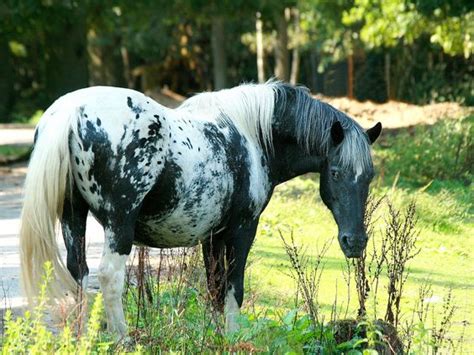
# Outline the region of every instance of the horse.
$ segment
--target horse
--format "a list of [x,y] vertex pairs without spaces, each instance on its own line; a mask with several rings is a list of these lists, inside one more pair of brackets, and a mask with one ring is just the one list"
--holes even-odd
[[[158,248],[190,247],[201,244],[207,276],[207,285],[219,310],[224,311],[227,332],[238,330],[237,319],[243,299],[244,270],[260,217],[278,184],[308,172],[320,172],[320,197],[332,213],[338,228],[338,241],[343,252],[348,258],[359,257],[368,243],[363,220],[369,185],[374,175],[370,146],[382,132],[380,122],[366,131],[350,117],[328,104],[313,98],[307,88],[273,81],[262,84],[245,84],[221,91],[200,93],[186,100],[176,109],[166,108],[143,94],[130,89],[111,87],[90,87],[69,93],[56,100],[44,113],[36,129],[34,146],[26,179],[20,234],[22,283],[29,302],[33,302],[45,262],[50,261],[55,269],[50,289],[52,295],[62,295],[87,286],[88,271],[85,246],[86,217],[89,211],[104,228],[104,247],[98,273],[109,331],[124,336],[127,330],[121,298],[127,259],[134,244]],[[59,221],[67,253],[65,266],[60,255],[54,231]]]

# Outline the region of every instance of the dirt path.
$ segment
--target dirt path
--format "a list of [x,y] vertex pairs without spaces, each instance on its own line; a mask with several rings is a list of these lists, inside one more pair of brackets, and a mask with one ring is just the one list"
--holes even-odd
[[20,125],[0,124],[0,145],[31,145],[33,141],[34,135],[34,128],[30,126],[24,125]]
[[391,101],[386,103],[380,104],[368,101],[364,102],[360,102],[346,98],[334,98],[320,97],[316,97],[332,105],[338,109],[346,113],[357,121],[364,127],[370,127],[375,123],[380,121],[385,129],[396,129],[418,125],[430,125],[435,123],[440,120],[447,118],[458,118],[474,113],[474,108],[468,108],[452,102],[444,103],[438,103],[422,106],[410,104],[402,102]]

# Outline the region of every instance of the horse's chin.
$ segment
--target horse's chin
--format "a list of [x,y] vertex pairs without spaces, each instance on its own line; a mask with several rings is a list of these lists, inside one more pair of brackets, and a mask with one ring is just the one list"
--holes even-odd
[[363,252],[363,250],[357,251],[354,250],[346,251],[343,250],[344,254],[347,258],[360,258],[362,256]]

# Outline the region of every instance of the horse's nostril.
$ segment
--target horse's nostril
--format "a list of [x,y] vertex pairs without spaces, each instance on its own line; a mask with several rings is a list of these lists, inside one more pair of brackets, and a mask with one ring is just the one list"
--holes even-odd
[[346,246],[349,246],[349,242],[348,239],[349,239],[347,235],[343,235],[342,238],[342,244]]

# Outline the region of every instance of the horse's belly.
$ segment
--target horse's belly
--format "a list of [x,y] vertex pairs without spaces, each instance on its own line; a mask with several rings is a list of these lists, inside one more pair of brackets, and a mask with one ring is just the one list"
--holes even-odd
[[139,242],[152,247],[188,247],[197,245],[201,241],[207,239],[211,233],[218,231],[214,229],[218,227],[222,219],[222,215],[216,210],[211,209],[206,211],[198,210],[191,214],[184,214],[178,210],[165,217],[154,219],[149,217],[145,220],[139,218],[139,234],[136,239]]
[[154,223],[149,221],[145,223],[141,230],[142,231],[141,235],[137,238],[137,241],[148,246],[162,248],[185,247],[191,247],[196,245],[201,241],[205,240],[208,236],[207,233],[199,231],[197,227],[193,227],[193,225],[187,224],[180,224],[178,220],[170,219],[165,221]]
[[182,194],[182,198],[178,201],[174,207],[166,211],[161,211],[155,215],[151,214],[141,215],[138,219],[136,240],[140,243],[154,247],[183,247],[194,246],[222,228],[224,218],[228,210],[232,188],[225,184],[214,184],[210,183],[206,189],[198,191],[199,193],[188,191]]

